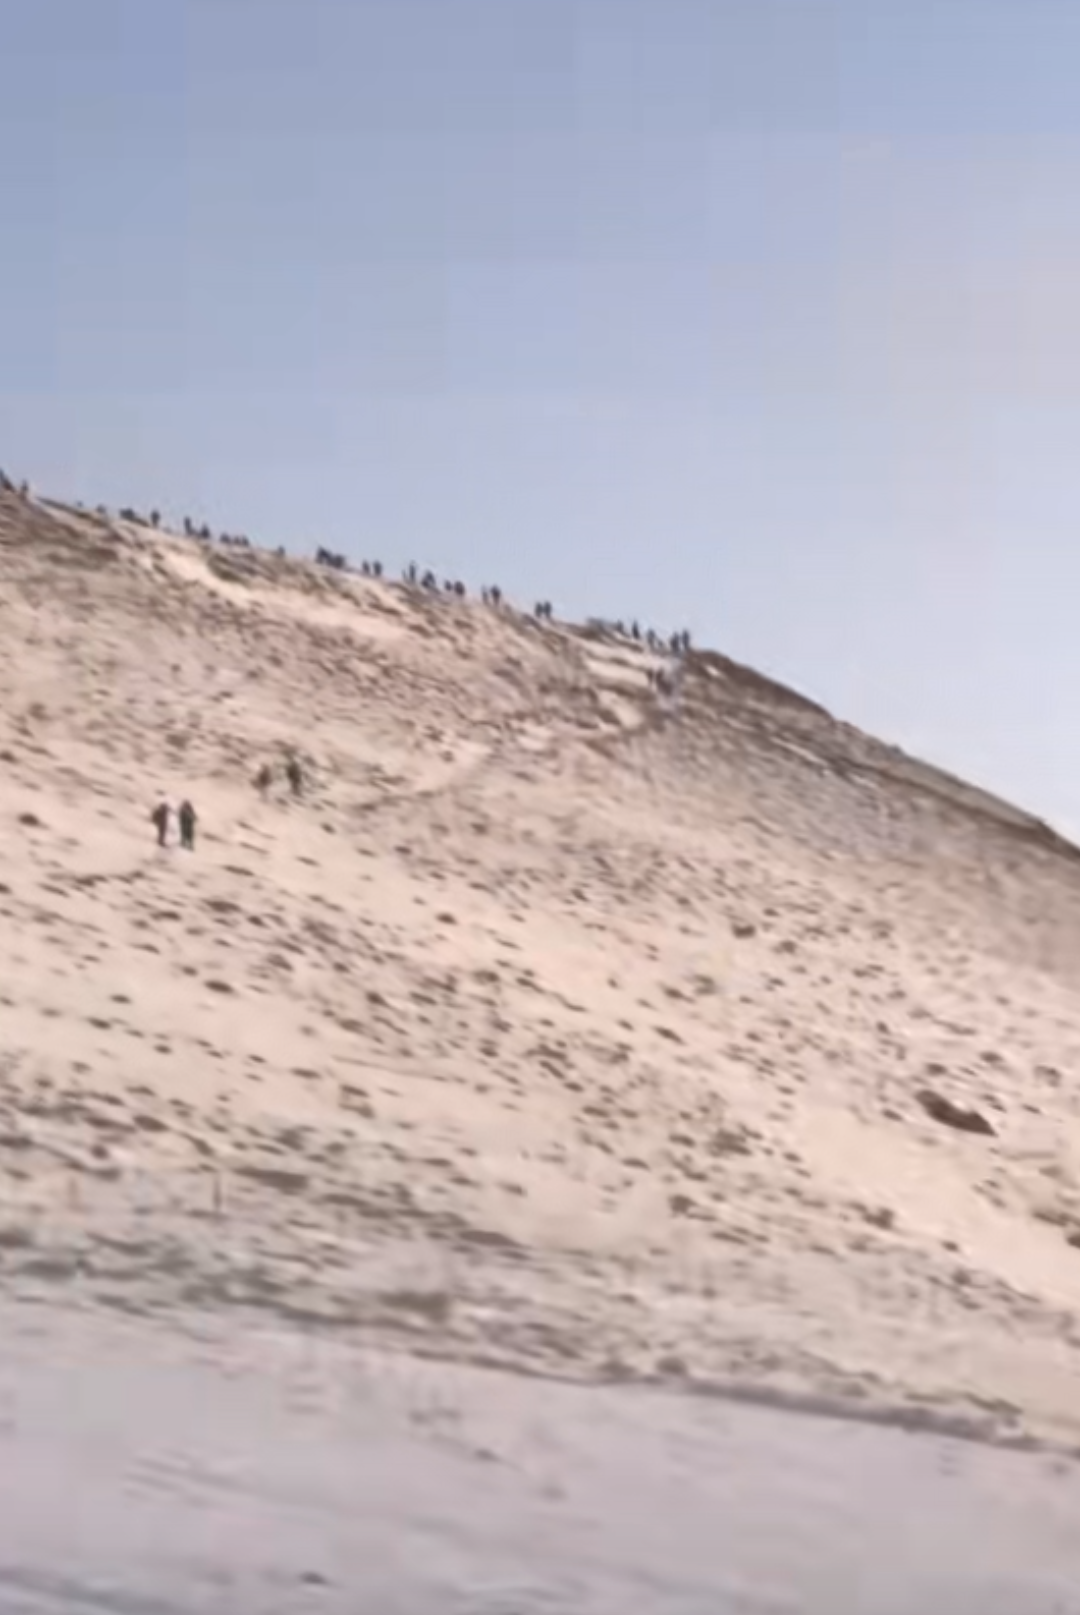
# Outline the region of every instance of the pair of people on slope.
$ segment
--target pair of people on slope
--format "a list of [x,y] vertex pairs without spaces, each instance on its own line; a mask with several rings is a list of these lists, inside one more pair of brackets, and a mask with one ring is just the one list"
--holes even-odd
[[[185,799],[176,811],[179,835],[179,843],[182,849],[194,850],[197,816],[194,808],[190,801]],[[172,810],[168,801],[161,800],[151,814],[151,820],[157,832],[158,845],[162,847],[167,846]]]

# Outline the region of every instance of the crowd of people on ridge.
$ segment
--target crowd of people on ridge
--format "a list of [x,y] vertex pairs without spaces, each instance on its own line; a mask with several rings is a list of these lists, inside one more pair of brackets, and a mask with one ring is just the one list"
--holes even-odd
[[[686,629],[664,636],[634,620],[629,624],[590,617],[586,628],[605,633],[614,633],[647,646],[651,651],[681,659],[691,650],[691,635]],[[432,569],[421,571],[413,561],[402,570],[402,582],[429,593],[444,593],[459,599],[467,599],[467,588],[460,580],[444,580],[441,585]],[[340,553],[319,545],[314,556],[316,564],[341,572],[354,572],[377,581],[383,579],[383,566],[380,560],[362,560],[356,568]],[[214,534],[206,523],[197,525],[186,515],[182,524],[184,536],[205,543],[214,542],[247,549],[256,547],[246,535]],[[194,852],[198,818],[192,802],[185,798],[175,810],[179,847]],[[646,669],[648,685],[664,696],[675,695],[679,686],[678,669],[662,666]],[[150,814],[159,847],[167,847],[174,810],[166,799],[160,800]],[[298,758],[291,752],[284,763],[284,774],[294,799],[304,794],[304,773]],[[131,507],[124,507],[117,512],[121,520],[160,529],[162,515],[155,508],[145,517]],[[0,468],[0,492],[30,498],[29,484],[25,480],[17,484]],[[482,585],[480,592],[482,603],[500,610],[506,601],[499,585]],[[253,780],[262,797],[267,795],[273,782],[273,768],[264,763]],[[550,599],[535,603],[532,616],[539,622],[554,622],[554,609]],[[95,514],[107,520],[109,511],[99,504]],[[275,552],[284,557],[283,547]]]
[[[615,634],[646,646],[655,653],[681,658],[691,650],[691,636],[687,629],[663,635],[651,628],[643,629],[635,619],[628,627],[622,620],[612,621],[590,617],[585,625],[590,629]],[[402,583],[429,593],[448,595],[462,600],[468,597],[467,587],[459,580],[439,580],[432,569],[421,570],[415,562],[410,562],[401,573]],[[383,563],[378,560],[363,560],[355,567],[344,554],[319,545],[314,552],[315,564],[334,570],[379,580],[384,576]],[[184,536],[205,543],[216,542],[223,545],[247,549],[257,548],[249,537],[225,532],[215,535],[207,523],[197,524],[186,515],[181,523]],[[132,507],[124,507],[118,513],[121,520],[160,529],[162,517],[156,508],[145,517]],[[480,595],[483,604],[499,608],[507,603],[499,585],[482,585]],[[0,490],[29,498],[29,485],[24,481],[17,485],[0,469]],[[555,619],[552,601],[542,600],[535,604],[532,615],[539,622],[553,623]],[[647,675],[651,687],[663,688],[663,669],[651,669]],[[95,513],[106,520],[109,515],[106,507],[99,505]],[[284,547],[277,547],[276,554],[284,558]]]

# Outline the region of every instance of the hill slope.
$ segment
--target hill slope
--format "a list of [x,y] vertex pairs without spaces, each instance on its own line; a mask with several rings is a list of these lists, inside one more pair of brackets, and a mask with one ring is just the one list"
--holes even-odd
[[[0,493],[0,812],[0,1274],[20,1293],[64,1283],[92,1301],[139,1310],[229,1306],[557,1373],[650,1375],[974,1421],[987,1429],[1075,1435],[1080,1291],[1080,868],[1073,850],[1030,817],[886,747],[719,655],[690,653],[674,703],[648,677],[660,659],[627,640],[248,550],[202,544]],[[196,853],[156,848],[148,812],[161,794],[192,797],[201,818]],[[285,789],[280,763],[294,747],[307,774],[300,800]],[[265,763],[275,771],[265,796],[252,783]]]

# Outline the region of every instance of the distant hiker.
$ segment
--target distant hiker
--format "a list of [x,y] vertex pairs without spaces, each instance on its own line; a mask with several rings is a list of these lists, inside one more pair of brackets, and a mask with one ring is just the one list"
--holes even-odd
[[289,756],[286,765],[286,776],[291,790],[294,797],[300,797],[303,790],[303,773],[300,762],[296,756]]
[[255,787],[264,798],[267,794],[272,782],[272,769],[268,764],[264,764],[259,770],[255,777]]
[[189,800],[185,799],[181,804],[178,810],[179,839],[181,848],[188,850],[194,850],[197,817],[195,809]]
[[170,814],[170,808],[167,801],[161,800],[151,813],[151,820],[157,832],[157,844],[161,847],[167,846],[167,842]]

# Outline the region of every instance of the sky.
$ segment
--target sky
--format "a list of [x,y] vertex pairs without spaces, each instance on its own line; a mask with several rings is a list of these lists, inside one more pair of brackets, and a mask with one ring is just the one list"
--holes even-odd
[[322,544],[396,567],[411,559],[469,583],[496,581],[522,602],[679,628],[820,698],[838,715],[1008,795],[1080,837],[1080,157],[1080,5],[1074,0],[33,0],[0,0],[0,466],[55,496],[151,508],[303,551]]

